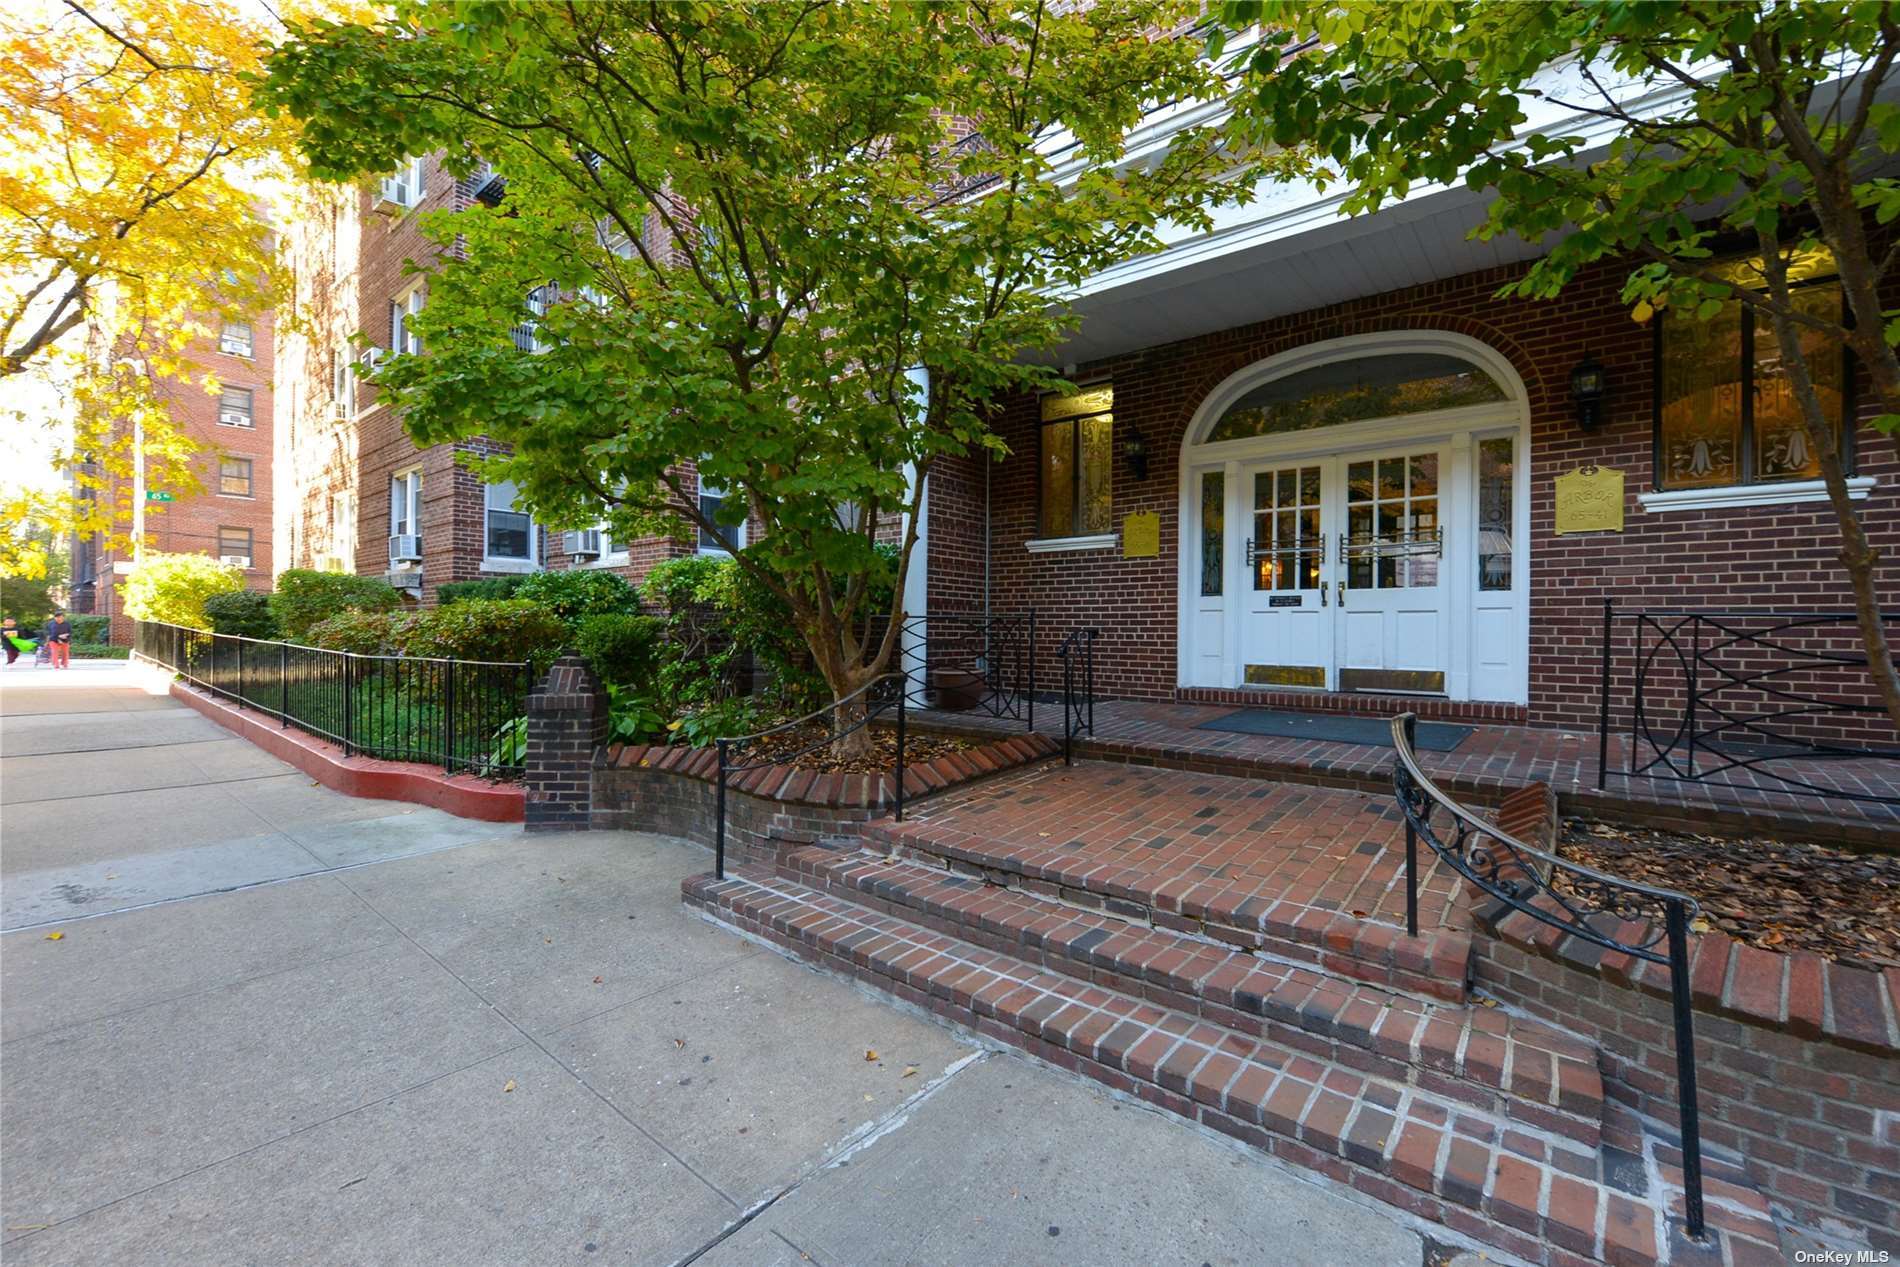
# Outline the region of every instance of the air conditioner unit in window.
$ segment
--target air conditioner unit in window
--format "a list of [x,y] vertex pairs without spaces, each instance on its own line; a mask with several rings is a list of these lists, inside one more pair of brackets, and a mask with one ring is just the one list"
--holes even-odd
[[598,559],[602,552],[601,532],[597,529],[564,533],[563,548],[565,553],[576,559],[583,558]]
[[377,214],[399,216],[408,209],[409,203],[406,182],[401,176],[383,178],[380,184],[373,209]]
[[419,593],[422,586],[422,570],[418,568],[392,568],[383,575],[386,583],[397,589]]
[[220,352],[224,354],[242,357],[250,357],[252,353],[252,347],[250,343],[234,339],[226,339],[220,341]]
[[389,350],[378,346],[371,346],[364,350],[363,363],[367,365],[371,371],[376,370],[391,354]]
[[389,551],[389,559],[392,564],[422,561],[419,534],[398,534],[388,537]]
[[250,427],[254,424],[250,414],[234,411],[219,411],[219,422],[223,425],[238,427]]
[[228,565],[232,565],[247,569],[252,566],[251,556],[228,554],[220,556],[220,562]]

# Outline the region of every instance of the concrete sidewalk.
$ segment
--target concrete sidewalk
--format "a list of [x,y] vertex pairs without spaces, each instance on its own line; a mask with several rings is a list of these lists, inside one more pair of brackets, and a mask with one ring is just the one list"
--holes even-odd
[[966,1038],[687,916],[678,902],[679,879],[708,865],[705,850],[668,838],[619,832],[545,838],[406,806],[346,799],[281,768],[170,701],[142,694],[122,669],[0,674],[0,908],[10,931],[0,941],[0,1254],[10,1264],[543,1263],[1420,1264],[1426,1245],[1414,1229],[1258,1156]]

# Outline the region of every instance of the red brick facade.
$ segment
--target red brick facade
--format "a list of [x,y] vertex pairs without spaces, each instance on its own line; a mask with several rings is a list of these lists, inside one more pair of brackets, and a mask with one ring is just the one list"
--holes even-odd
[[[1096,659],[1098,690],[1107,695],[1166,700],[1177,696],[1178,465],[1185,431],[1198,405],[1229,375],[1271,356],[1321,341],[1385,331],[1446,330],[1479,340],[1507,358],[1525,384],[1530,414],[1530,721],[1540,725],[1595,727],[1603,598],[1625,606],[1847,611],[1851,605],[1832,512],[1825,501],[1724,510],[1645,511],[1636,497],[1653,486],[1653,331],[1632,321],[1618,296],[1627,268],[1606,264],[1577,279],[1556,302],[1528,302],[1493,298],[1524,266],[1483,271],[1211,334],[1074,368],[1075,381],[1113,380],[1117,437],[1112,496],[1116,525],[1133,512],[1155,512],[1161,519],[1160,551],[1153,559],[1124,559],[1117,548],[1037,555],[1024,547],[1038,532],[1038,426],[1037,402],[1021,398],[1004,409],[997,425],[1013,453],[989,471],[990,605],[998,612],[1036,605],[1046,651],[1078,624],[1102,628]],[[939,464],[930,487],[931,606],[969,611],[983,606],[984,471],[976,458]],[[1893,442],[1870,429],[1876,403],[1862,396],[1856,472],[1879,481],[1861,507],[1870,535],[1888,559],[1880,579],[1887,594],[1900,593],[1900,520],[1892,489],[1900,470]],[[1555,477],[1591,463],[1622,470],[1627,480],[1624,532],[1555,537]],[[1578,428],[1568,386],[1572,367],[1591,354],[1607,368],[1610,382],[1604,425],[1592,434]],[[1146,479],[1136,480],[1118,449],[1124,428],[1139,428],[1151,456]]]
[[[202,373],[213,375],[222,387],[250,391],[250,425],[227,425],[221,419],[224,400],[195,383],[159,381],[175,427],[199,447],[192,464],[201,490],[168,502],[148,501],[145,508],[145,546],[154,552],[225,555],[248,537],[250,562],[244,573],[250,589],[269,589],[273,572],[273,314],[265,312],[250,320],[250,355],[222,351],[220,323],[213,319],[211,333],[190,342],[184,354]],[[124,615],[114,564],[132,552],[103,550],[91,541],[75,547],[72,572],[74,610],[111,616],[111,642],[130,646],[133,622]],[[130,507],[132,495],[129,479],[98,491],[100,499]],[[117,525],[117,531],[130,535],[133,525],[129,520]],[[224,464],[228,458],[233,464],[227,491]]]

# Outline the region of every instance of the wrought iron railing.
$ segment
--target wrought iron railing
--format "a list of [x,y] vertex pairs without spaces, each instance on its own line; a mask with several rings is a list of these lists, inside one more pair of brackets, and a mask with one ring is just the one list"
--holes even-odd
[[[1597,787],[1603,789],[1609,777],[1745,786],[1794,794],[1900,806],[1900,743],[1873,686],[1854,613],[1645,610],[1619,611],[1606,599],[1603,608]],[[1627,758],[1622,769],[1613,768],[1610,739],[1622,717],[1627,717]],[[1619,635],[1627,632],[1627,660],[1618,654]],[[1900,612],[1883,618],[1900,630]],[[1627,686],[1626,703],[1616,697]]]
[[[1037,616],[1034,608],[1019,612],[991,614],[932,611],[906,617],[896,665],[907,675],[910,707],[976,714],[1022,722],[1026,730],[1034,730]],[[883,628],[881,616],[868,633],[872,637]]]
[[448,772],[512,779],[521,775],[525,743],[525,699],[534,684],[529,664],[364,655],[197,630],[167,623],[140,621],[135,626],[134,653],[214,695],[342,747],[345,755],[441,765]]
[[1065,765],[1073,764],[1074,737],[1084,729],[1092,738],[1094,731],[1094,645],[1100,631],[1094,628],[1080,627],[1071,632],[1058,647],[1057,655],[1062,664],[1063,684],[1063,736]]
[[1512,909],[1602,949],[1669,969],[1677,1064],[1678,1101],[1687,1219],[1691,1235],[1701,1237],[1704,1227],[1698,1104],[1687,935],[1699,904],[1686,894],[1633,882],[1591,868],[1519,841],[1449,796],[1420,768],[1415,749],[1416,714],[1407,713],[1393,718],[1394,786],[1406,823],[1406,913],[1408,934],[1418,937],[1418,841],[1422,838],[1435,855],[1476,888]]
[[[901,822],[905,803],[904,783],[907,770],[906,730],[908,693],[904,674],[894,672],[879,676],[850,694],[807,715],[749,735],[715,739],[718,764],[716,806],[715,868],[717,879],[725,879],[728,783],[731,778],[771,766],[787,765],[866,727],[883,714],[895,714],[895,748],[892,772],[894,815]],[[823,720],[827,733],[813,742],[787,753],[773,750],[757,760],[735,765],[732,758],[763,740]]]

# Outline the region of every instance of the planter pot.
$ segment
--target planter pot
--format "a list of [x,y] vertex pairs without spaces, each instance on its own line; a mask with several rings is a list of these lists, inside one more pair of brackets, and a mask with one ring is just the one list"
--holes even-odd
[[931,686],[936,698],[936,707],[946,711],[959,712],[972,710],[980,705],[987,690],[987,685],[982,675],[968,669],[939,669],[932,673]]

